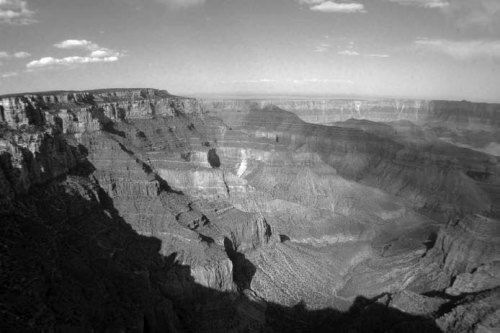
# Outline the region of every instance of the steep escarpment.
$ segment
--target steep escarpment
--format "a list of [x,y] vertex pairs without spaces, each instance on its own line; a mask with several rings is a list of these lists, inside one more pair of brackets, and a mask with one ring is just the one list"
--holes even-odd
[[[193,311],[188,309],[191,302],[211,304],[199,314],[211,308],[235,306],[234,297],[224,296],[222,301],[210,301],[213,292],[232,292],[236,290],[232,258],[242,251],[255,250],[270,243],[271,232],[265,220],[258,216],[243,213],[236,219],[229,214],[217,214],[217,205],[190,198],[170,188],[141,158],[140,153],[127,148],[130,143],[124,134],[115,131],[103,105],[96,102],[93,93],[83,93],[89,99],[79,102],[77,110],[37,107],[28,96],[24,110],[32,108],[40,115],[34,123],[3,124],[2,141],[2,224],[5,245],[2,252],[4,288],[2,294],[10,300],[5,311],[7,329],[40,328],[73,329],[77,328],[103,330],[113,327],[129,330],[143,330],[146,326],[155,331],[181,325],[195,327],[197,319],[178,324],[177,314],[192,316]],[[129,102],[130,93],[124,101],[115,102],[129,105],[130,113],[138,112],[135,107],[144,105],[145,101],[136,104]],[[42,288],[56,288],[62,280],[62,288],[58,288],[53,297],[46,297]],[[15,301],[12,293],[21,288],[24,296]],[[94,263],[88,262],[87,255],[103,259]],[[236,316],[232,325],[238,326],[238,315],[230,311],[231,316]],[[27,269],[32,262],[39,262],[33,270]],[[187,308],[173,313],[172,306]],[[177,100],[174,109],[187,102]],[[63,287],[68,284],[77,283],[77,288]],[[36,302],[30,304],[29,297],[35,295]],[[227,311],[221,311],[221,318],[228,317]],[[216,323],[216,314],[209,318]],[[156,237],[147,238],[138,234]]]
[[[498,163],[493,156],[441,141],[425,125],[406,122],[349,121],[325,125],[310,124],[280,108],[245,102],[207,106],[205,101],[179,97],[152,88],[74,92],[57,92],[8,96],[1,99],[0,203],[2,218],[2,281],[2,324],[11,329],[56,329],[166,331],[300,331],[362,330],[368,327],[383,330],[471,330],[478,325],[487,328],[495,327],[498,250],[496,194]],[[448,118],[449,125],[462,122],[462,116]]]
[[[478,103],[463,101],[438,101],[391,99],[356,100],[348,99],[317,99],[256,99],[250,101],[260,108],[272,105],[291,112],[295,114],[308,123],[325,124],[344,121],[351,119],[362,119],[380,122],[390,122],[406,120],[419,124],[431,122],[441,122],[446,126],[461,128],[487,127],[496,130],[500,124],[498,104]],[[207,110],[242,110],[248,106],[248,100],[214,99],[207,99],[202,101]]]
[[59,134],[57,129],[49,127],[44,127],[37,129],[29,128],[23,131],[16,131],[3,124],[0,124],[1,137],[0,142],[0,161],[2,169],[0,176],[2,186],[0,200],[3,208],[11,207],[15,194],[26,194],[32,186],[42,184],[65,174],[71,169],[77,166],[82,160],[82,153],[79,146],[69,146]]
[[[408,136],[408,129],[400,125],[410,122],[419,126],[426,130],[428,136],[464,147],[500,157],[500,115],[500,104],[474,103],[463,101],[438,101],[387,99],[368,100],[336,99],[268,99],[250,101],[260,108],[272,105],[293,113],[306,122],[325,125],[333,125],[353,119],[382,123],[386,123],[392,128],[392,132],[398,132]],[[203,105],[207,110],[216,112],[248,109],[248,101],[242,100],[220,99],[208,99],[203,101]]]
[[[498,164],[496,158],[481,153],[468,151],[437,142],[399,140],[390,133],[385,135],[350,126],[326,126],[307,124],[291,113],[275,108],[260,109],[250,103],[246,109],[232,112],[226,110],[214,111],[213,114],[223,119],[231,128],[241,130],[254,138],[265,138],[278,141],[277,146],[286,146],[294,150],[301,148],[309,152],[314,152],[320,156],[323,162],[331,166],[343,176],[380,188],[410,200],[416,209],[422,209],[440,214],[449,215],[476,212],[495,214],[496,209],[490,198],[495,197],[498,180]],[[486,192],[484,187],[492,185]],[[485,177],[475,177],[476,173]]]

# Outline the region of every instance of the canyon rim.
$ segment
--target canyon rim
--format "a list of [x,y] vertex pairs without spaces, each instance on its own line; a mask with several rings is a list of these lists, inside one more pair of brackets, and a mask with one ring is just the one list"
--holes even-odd
[[280,0],[275,1],[81,0],[42,2],[18,0],[0,0],[0,332],[494,332],[500,331],[500,25],[497,0],[378,0],[370,1]]

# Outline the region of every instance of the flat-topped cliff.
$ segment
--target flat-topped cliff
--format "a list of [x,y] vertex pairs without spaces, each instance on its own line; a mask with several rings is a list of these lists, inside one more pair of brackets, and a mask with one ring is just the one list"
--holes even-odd
[[0,96],[0,121],[5,122],[12,127],[17,127],[24,124],[33,125],[41,125],[51,118],[54,113],[62,112],[85,113],[92,105],[103,110],[103,116],[112,120],[122,120],[126,118],[143,117],[151,117],[155,115],[172,115],[181,110],[187,113],[200,112],[200,106],[195,99],[181,98],[171,95],[167,91],[152,89],[127,89],[123,90],[110,89],[75,92],[69,91]]
[[203,99],[202,104],[207,110],[219,113],[234,110],[245,110],[252,104],[261,108],[272,105],[293,113],[306,122],[315,124],[332,125],[352,119],[375,122],[389,123],[397,130],[403,130],[406,121],[425,128],[441,139],[468,148],[500,156],[500,104],[484,103],[476,103],[464,101],[385,99],[376,100],[322,99],[266,99],[244,100],[222,99]]
[[210,101],[176,96],[156,89],[109,89],[77,92],[69,91],[10,95],[0,97],[0,171],[1,257],[7,274],[1,274],[2,320],[11,329],[162,331],[300,331],[363,330],[377,322],[380,329],[416,327],[419,331],[436,331],[452,327],[495,326],[498,265],[499,170],[498,156],[456,141],[494,140],[498,109],[495,105],[471,104],[461,102],[383,101]]
[[363,119],[381,122],[387,122],[403,120],[407,120],[418,123],[441,121],[449,123],[455,123],[455,126],[489,126],[497,128],[500,124],[500,104],[476,103],[465,101],[423,100],[393,99],[362,100],[338,99],[261,99],[249,100],[239,99],[235,100],[229,99],[203,99],[203,103],[208,110],[235,110],[245,108],[249,102],[257,104],[261,108],[269,105],[273,105],[296,114],[305,121],[311,123],[325,124],[352,119]]

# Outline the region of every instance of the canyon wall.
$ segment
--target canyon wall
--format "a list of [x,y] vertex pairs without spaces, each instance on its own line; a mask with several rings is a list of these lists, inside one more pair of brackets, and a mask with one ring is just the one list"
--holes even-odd
[[[1,224],[5,235],[27,249],[32,232],[37,244],[35,253],[6,246],[3,251],[13,272],[16,266],[23,267],[15,281],[5,277],[6,293],[12,296],[17,287],[25,290],[23,301],[42,287],[29,281],[45,280],[52,289],[62,280],[77,281],[82,274],[84,287],[48,299],[37,295],[39,314],[22,301],[13,307],[15,316],[8,320],[12,327],[35,328],[59,327],[98,329],[114,327],[124,330],[252,331],[333,329],[370,325],[374,306],[391,326],[403,329],[408,321],[429,329],[452,329],[458,325],[469,328],[479,322],[486,328],[495,325],[498,266],[499,167],[496,155],[455,144],[457,140],[490,140],[498,129],[498,110],[495,105],[420,101],[209,101],[178,97],[153,89],[121,89],[78,92],[56,92],[7,96],[0,98],[0,212],[7,223]],[[110,300],[110,306],[119,309],[120,316],[113,317],[99,298],[100,293]],[[447,141],[437,134],[439,126],[456,136]],[[87,287],[91,292],[83,307],[77,305]],[[38,269],[29,271],[30,260],[43,263]],[[61,309],[62,303],[74,307],[74,314]],[[474,319],[463,318],[467,309],[474,313]],[[58,260],[50,261],[51,253],[56,253]]]
[[203,104],[209,111],[218,110],[240,110],[246,108],[250,102],[261,108],[272,105],[295,114],[308,123],[323,124],[345,121],[349,119],[363,119],[380,122],[390,122],[406,120],[419,124],[434,122],[443,122],[460,128],[479,128],[486,127],[496,129],[500,126],[500,120],[499,116],[500,104],[476,103],[464,101],[441,101],[390,99],[364,100],[332,99],[258,99],[252,100],[210,99],[203,99]]
[[466,101],[439,101],[388,99],[367,100],[329,99],[270,99],[242,100],[220,99],[204,99],[201,104],[209,111],[220,112],[235,110],[245,110],[252,104],[261,108],[272,105],[293,113],[306,122],[315,124],[330,125],[352,119],[389,123],[395,125],[394,131],[402,131],[406,121],[422,126],[441,139],[465,147],[500,156],[500,104],[480,103],[474,103]]

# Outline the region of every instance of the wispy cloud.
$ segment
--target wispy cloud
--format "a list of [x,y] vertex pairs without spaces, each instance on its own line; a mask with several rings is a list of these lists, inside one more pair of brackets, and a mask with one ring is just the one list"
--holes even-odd
[[69,39],[53,45],[57,48],[64,49],[81,49],[94,50],[100,47],[96,44],[87,40],[86,40]]
[[382,58],[386,58],[391,57],[387,54],[377,53],[368,53],[362,52],[357,50],[358,48],[355,41],[348,41],[347,45],[344,46],[339,49],[341,50],[336,53],[341,56],[358,57],[362,56],[365,57]]
[[322,53],[328,51],[331,47],[331,45],[327,43],[321,43],[315,47],[314,52]]
[[31,54],[27,52],[23,51],[18,52],[14,53],[14,57],[17,58],[26,58],[31,56]]
[[57,65],[61,65],[84,64],[89,63],[110,62],[114,62],[119,60],[118,56],[106,57],[94,57],[70,56],[72,57],[58,58],[48,57],[44,57],[40,59],[29,62],[26,66],[28,68],[36,68],[52,66]]
[[309,6],[310,10],[315,11],[327,13],[358,13],[365,12],[364,4],[352,2],[350,3],[340,2],[320,0],[298,0],[299,3],[304,4]]
[[6,72],[8,73],[4,73],[0,74],[0,77],[3,78],[7,78],[16,76],[19,74],[16,72]]
[[342,50],[344,51],[339,51],[338,53],[339,55],[350,56],[359,56],[360,54],[359,52],[351,50]]
[[21,0],[0,0],[0,24],[25,25],[30,24],[36,22],[34,19],[35,12],[29,9],[27,1]]
[[368,57],[383,58],[388,58],[391,56],[387,54],[367,54],[364,56]]
[[19,58],[26,58],[30,56],[31,56],[31,54],[27,52],[23,51],[21,51],[13,53],[12,54],[4,51],[0,51],[0,59]]
[[442,39],[428,39],[422,38],[416,40],[414,43],[417,48],[445,54],[460,60],[465,60],[483,58],[488,58],[492,59],[496,58],[500,58],[500,40],[474,40],[458,41]]
[[197,6],[202,5],[207,1],[205,0],[155,0],[160,3],[165,4],[172,8],[185,8]]
[[404,5],[425,8],[429,8],[440,9],[450,22],[461,28],[477,27],[490,29],[500,18],[500,0],[384,0]]
[[454,24],[460,28],[468,28],[472,27],[477,28],[489,29],[493,28],[496,22],[498,23],[500,19],[500,0],[454,0],[450,2],[450,6],[443,8],[443,11]]
[[119,60],[123,55],[121,52],[107,48],[101,47],[97,44],[87,40],[83,40],[69,39],[53,45],[54,47],[62,49],[68,49],[70,50],[79,49],[87,51],[87,54],[83,56],[71,56],[60,58],[50,57],[52,56],[44,57],[30,62],[25,66],[30,69],[54,66],[94,63],[115,62]]
[[403,5],[409,5],[418,7],[429,8],[442,8],[446,7],[450,5],[450,2],[447,0],[386,0],[388,1],[397,3]]

